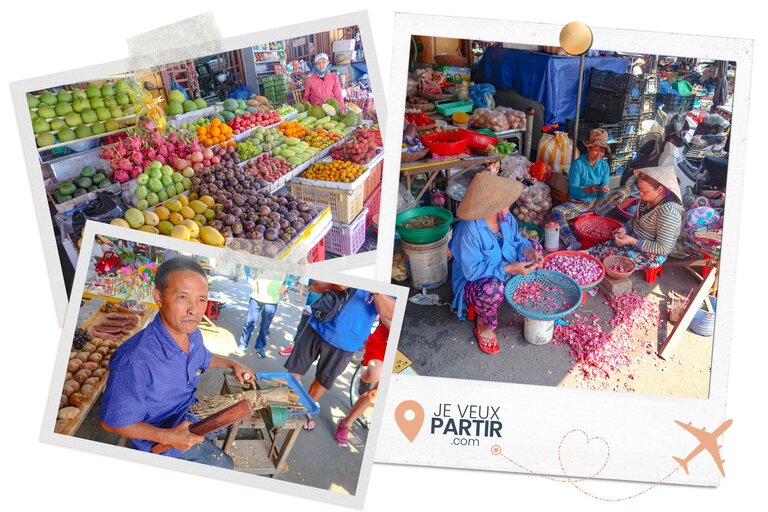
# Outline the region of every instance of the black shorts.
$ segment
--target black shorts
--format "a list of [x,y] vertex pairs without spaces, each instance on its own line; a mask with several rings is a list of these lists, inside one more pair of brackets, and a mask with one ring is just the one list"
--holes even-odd
[[304,375],[315,361],[319,359],[315,378],[325,389],[330,389],[338,377],[345,369],[355,353],[342,350],[325,341],[308,323],[294,343],[293,350],[284,366],[289,372]]

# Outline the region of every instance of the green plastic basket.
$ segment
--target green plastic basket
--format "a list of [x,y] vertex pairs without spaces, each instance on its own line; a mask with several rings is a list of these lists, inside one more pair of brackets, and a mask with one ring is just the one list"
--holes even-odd
[[[415,244],[427,244],[435,242],[442,239],[449,231],[453,218],[452,213],[448,210],[443,208],[431,207],[418,207],[403,211],[396,216],[396,229],[397,233],[404,242]],[[401,227],[402,223],[413,218],[427,215],[442,218],[443,222],[437,226],[421,229],[412,229]]]
[[454,102],[440,104],[436,104],[436,109],[441,115],[446,116],[450,116],[454,113],[459,112],[471,113],[473,109],[473,103],[469,101],[460,101]]

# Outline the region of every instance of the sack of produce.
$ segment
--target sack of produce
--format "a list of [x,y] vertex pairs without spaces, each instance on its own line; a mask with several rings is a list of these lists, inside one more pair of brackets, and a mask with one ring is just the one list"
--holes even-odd
[[556,132],[556,135],[547,134],[543,134],[539,142],[537,156],[537,160],[542,160],[548,163],[553,171],[562,172],[566,172],[570,169],[572,154],[572,141],[565,132]]
[[469,89],[468,94],[470,101],[472,101],[475,106],[487,109],[495,109],[495,102],[493,96],[496,91],[493,85],[486,83],[473,85]]
[[474,127],[490,129],[495,132],[502,132],[509,129],[507,119],[503,112],[493,110],[489,110],[485,108],[478,108],[473,113],[469,120],[469,125]]
[[543,226],[550,213],[552,206],[552,199],[550,193],[550,187],[542,182],[536,182],[524,190],[514,206],[512,212],[518,220],[524,222],[538,226]]
[[526,180],[530,182],[535,182],[530,173],[531,162],[525,156],[508,156],[501,164],[501,171],[498,175],[520,181]]

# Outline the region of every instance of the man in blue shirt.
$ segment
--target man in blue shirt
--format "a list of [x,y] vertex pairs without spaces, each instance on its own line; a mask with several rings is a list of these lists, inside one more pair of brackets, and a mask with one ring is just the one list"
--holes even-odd
[[569,201],[552,209],[552,218],[557,221],[560,227],[560,235],[568,250],[577,250],[581,248],[581,244],[575,238],[569,226],[568,221],[590,211],[595,211],[599,212],[616,206],[626,199],[628,195],[628,187],[621,187],[611,192],[609,187],[610,173],[610,168],[608,164],[603,158],[606,152],[610,154],[610,148],[608,144],[608,133],[603,129],[599,128],[591,130],[589,139],[583,143],[588,149],[587,153],[580,156],[571,166],[569,170]]
[[102,428],[131,439],[134,447],[139,450],[149,452],[156,443],[173,446],[164,455],[230,469],[234,468],[233,460],[208,439],[189,432],[188,408],[197,401],[194,394],[202,373],[208,368],[230,368],[241,383],[247,381],[254,382],[253,372],[243,365],[211,353],[204,345],[198,326],[206,309],[208,297],[207,275],[194,260],[184,257],[176,257],[163,263],[157,270],[153,298],[160,311],[149,325],[128,340],[115,351],[110,361],[108,378],[99,415]]
[[[313,280],[308,291],[320,294],[332,289],[337,291],[348,290],[350,294],[347,301],[334,317],[325,322],[320,322],[314,317],[310,318],[307,325],[300,334],[291,353],[284,366],[298,378],[302,377],[316,360],[318,361],[315,377],[308,391],[313,400],[317,402],[345,369],[355,353],[362,348],[378,316],[387,322],[391,322],[395,301],[394,297]],[[311,431],[314,427],[314,423],[310,417],[304,428]]]

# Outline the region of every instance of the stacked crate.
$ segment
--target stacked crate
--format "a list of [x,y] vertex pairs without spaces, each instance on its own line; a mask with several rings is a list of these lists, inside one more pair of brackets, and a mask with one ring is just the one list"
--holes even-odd
[[[600,123],[608,132],[612,147],[609,163],[612,174],[621,174],[631,160],[637,144],[637,139],[642,116],[654,110],[656,104],[648,95],[646,78],[627,73],[622,74],[591,68],[584,115],[586,123]],[[580,127],[580,133],[589,134]]]

